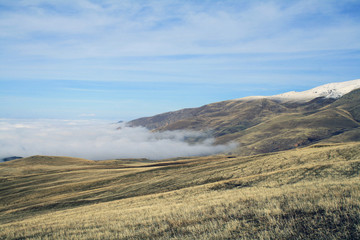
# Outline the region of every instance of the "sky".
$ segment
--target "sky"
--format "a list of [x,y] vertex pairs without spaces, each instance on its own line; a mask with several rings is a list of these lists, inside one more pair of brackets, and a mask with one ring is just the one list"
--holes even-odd
[[189,107],[196,107],[213,102],[255,95],[272,95],[294,90],[303,91],[326,83],[346,81],[360,78],[360,0],[304,0],[300,1],[214,0],[118,0],[0,0],[0,119],[62,119],[81,120],[98,119],[112,121],[128,120]]

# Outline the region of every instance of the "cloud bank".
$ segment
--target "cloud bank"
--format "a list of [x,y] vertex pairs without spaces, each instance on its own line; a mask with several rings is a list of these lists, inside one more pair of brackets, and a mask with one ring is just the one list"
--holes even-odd
[[[153,133],[145,128],[139,127],[134,128],[126,127],[125,124],[111,124],[95,121],[72,121],[50,120],[25,121],[16,120],[0,119],[0,159],[7,157],[14,156],[28,157],[34,155],[69,156],[97,160],[124,158],[135,158],[162,159],[174,157],[197,156],[214,154],[227,151],[236,146],[235,144],[213,146],[214,139],[206,137],[203,133],[187,131],[168,131],[160,133]],[[189,144],[185,140],[189,138],[201,138],[205,139],[201,143],[193,144]]]

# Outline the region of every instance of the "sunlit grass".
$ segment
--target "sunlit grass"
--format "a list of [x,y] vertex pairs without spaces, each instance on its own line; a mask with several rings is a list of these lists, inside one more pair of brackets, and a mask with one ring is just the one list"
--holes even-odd
[[69,163],[56,169],[52,168],[48,172],[44,169],[42,174],[17,175],[11,164],[1,164],[0,173],[13,172],[1,179],[1,192],[6,194],[1,196],[0,215],[0,238],[9,239],[239,239],[360,239],[360,143],[344,145],[325,145],[271,154],[267,154],[248,157],[218,156],[140,164],[131,167],[115,162],[82,163],[82,167]]

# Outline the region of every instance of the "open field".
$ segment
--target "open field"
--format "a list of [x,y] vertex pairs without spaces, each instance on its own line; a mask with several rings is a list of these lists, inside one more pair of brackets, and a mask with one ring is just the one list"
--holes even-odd
[[70,158],[37,156],[25,159],[15,160],[0,164],[0,239],[237,239],[360,239],[360,143],[340,144],[314,145],[310,147],[280,152],[244,157],[232,155],[223,155],[152,162],[121,160],[99,162]]

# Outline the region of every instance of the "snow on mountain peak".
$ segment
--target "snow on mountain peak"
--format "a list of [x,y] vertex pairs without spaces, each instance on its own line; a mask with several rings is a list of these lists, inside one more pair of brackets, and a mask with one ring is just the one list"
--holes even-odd
[[360,88],[360,79],[356,79],[358,80],[354,80],[342,82],[331,83],[319,86],[312,89],[300,92],[292,91],[284,93],[278,95],[268,96],[262,96],[246,97],[238,100],[250,100],[255,99],[264,98],[286,102],[302,102],[309,101],[316,98],[320,97],[329,98],[339,98],[353,90]]
[[296,92],[294,91],[281,94],[272,96],[269,98],[290,101],[305,101],[313,99],[318,97],[333,98],[339,98],[355,89],[360,88],[360,79],[349,81],[343,82],[331,83],[319,86],[309,90],[300,92]]

